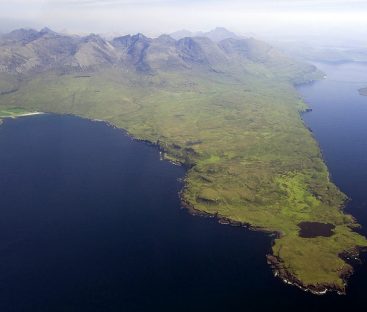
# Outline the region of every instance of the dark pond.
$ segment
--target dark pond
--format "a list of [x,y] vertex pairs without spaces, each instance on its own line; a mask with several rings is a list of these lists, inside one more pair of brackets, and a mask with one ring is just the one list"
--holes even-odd
[[[154,147],[129,139],[120,131],[101,123],[68,116],[45,115],[5,121],[0,128],[0,312],[97,311],[312,311],[342,311],[359,308],[364,305],[367,288],[367,270],[364,264],[351,279],[347,296],[330,295],[319,297],[301,291],[274,278],[264,256],[269,251],[271,239],[267,235],[221,224],[212,219],[191,216],[180,206],[178,192],[182,186],[178,179],[184,176],[184,169],[159,159],[159,152]],[[358,89],[367,84],[366,65],[323,65],[330,79],[300,88],[314,111],[303,116],[320,143],[334,180],[353,200],[348,208],[367,229],[367,121],[367,98],[358,95]]]
[[335,225],[326,223],[314,222],[309,222],[305,221],[298,224],[299,228],[300,226],[299,236],[305,238],[312,238],[321,236],[325,237],[329,237],[334,234],[333,230],[335,229]]

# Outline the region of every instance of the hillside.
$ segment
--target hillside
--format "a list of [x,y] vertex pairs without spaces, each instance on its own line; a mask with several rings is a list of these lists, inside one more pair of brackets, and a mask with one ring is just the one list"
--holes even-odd
[[[342,211],[345,195],[331,182],[317,143],[303,123],[300,113],[308,109],[296,92],[294,85],[310,81],[321,76],[314,66],[296,62],[266,43],[250,38],[245,39],[229,38],[216,42],[206,37],[186,37],[176,40],[166,34],[152,40],[142,34],[122,36],[108,41],[97,35],[83,37],[59,35],[48,29],[39,31],[21,29],[3,36],[0,42],[0,110],[8,111],[15,108],[25,110],[75,114],[83,117],[103,120],[128,131],[133,137],[157,144],[164,152],[167,159],[184,164],[188,169],[182,196],[183,204],[195,212],[213,215],[227,221],[249,225],[259,230],[277,233],[269,262],[280,277],[301,287],[316,292],[327,290],[345,291],[345,279],[353,268],[339,255],[349,253],[358,254],[359,247],[367,246],[366,239],[352,230],[358,226],[353,218]],[[326,223],[335,226],[332,235],[309,238],[299,236],[300,224],[305,221]]]

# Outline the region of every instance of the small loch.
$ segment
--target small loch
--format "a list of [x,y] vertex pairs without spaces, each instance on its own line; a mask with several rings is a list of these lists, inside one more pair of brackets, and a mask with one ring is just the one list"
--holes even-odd
[[303,238],[313,238],[322,236],[323,237],[329,237],[333,235],[334,233],[335,225],[327,223],[315,222],[306,221],[298,224],[299,228],[300,226],[299,236]]

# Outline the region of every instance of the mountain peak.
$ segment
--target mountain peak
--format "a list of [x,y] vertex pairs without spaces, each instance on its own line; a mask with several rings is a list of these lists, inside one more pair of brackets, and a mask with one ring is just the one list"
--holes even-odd
[[21,28],[12,31],[4,36],[4,37],[6,40],[17,41],[23,43],[27,43],[39,38],[40,34],[39,32],[33,29],[29,29]]
[[138,33],[136,34],[131,37],[133,41],[143,40],[144,41],[148,40],[148,38],[144,35],[142,33]]
[[196,35],[190,31],[186,30],[180,30],[170,34],[170,38],[171,37],[176,40],[179,40],[186,37],[191,37]]
[[239,39],[240,37],[236,34],[235,33],[230,31],[223,27],[216,27],[216,28],[208,32],[203,34],[206,38],[207,37],[216,42],[222,41],[222,40],[230,38]]
[[42,34],[51,34],[53,35],[58,34],[56,32],[47,27],[45,27],[41,29],[40,32]]
[[169,43],[174,43],[176,40],[169,35],[165,34],[163,34],[159,36],[156,40],[160,41],[158,42]]
[[[48,28],[38,31],[31,29],[18,29],[1,38],[2,42],[0,48],[6,46],[12,47],[18,53],[15,61],[9,62],[4,51],[3,61],[0,54],[0,64],[6,64],[7,70],[12,71],[16,70],[27,71],[37,66],[38,70],[54,67],[62,67],[64,63],[71,67],[88,68],[98,65],[119,65],[135,69],[140,72],[151,73],[158,69],[167,69],[192,68],[196,66],[205,67],[209,70],[226,70],[228,64],[245,60],[263,63],[274,59],[274,53],[269,54],[271,47],[253,39],[243,39],[222,27],[218,27],[208,33],[199,33],[195,36],[186,36],[178,41],[166,34],[154,39],[147,37],[141,33],[123,36],[115,38],[111,41],[93,33],[87,36],[79,37],[64,35],[53,35],[56,33]],[[27,45],[27,50],[17,50],[23,45]]]
[[217,31],[230,32],[229,30],[228,30],[224,27],[217,27],[213,30],[211,31]]
[[105,41],[101,36],[97,34],[92,33],[90,34],[89,35],[85,37],[85,41],[88,42],[94,42],[102,44],[106,42]]
[[205,37],[215,42],[219,42],[225,39],[231,38],[236,39],[241,39],[243,38],[223,27],[215,27],[217,28],[211,30],[207,32],[191,32],[187,30],[181,30],[170,34],[171,37],[177,40],[179,40],[186,37]]

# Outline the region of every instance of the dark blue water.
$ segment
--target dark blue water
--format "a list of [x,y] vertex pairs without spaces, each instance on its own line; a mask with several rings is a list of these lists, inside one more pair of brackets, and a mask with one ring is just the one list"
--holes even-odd
[[273,278],[264,256],[268,251],[270,239],[265,235],[219,224],[211,219],[191,216],[181,208],[178,193],[182,186],[178,179],[184,177],[184,169],[159,159],[157,148],[131,140],[120,131],[104,124],[67,116],[46,115],[8,120],[0,127],[0,311],[183,311],[201,309],[219,310],[244,306],[246,297],[261,297],[264,289],[263,280],[270,281],[275,288],[283,284]]
[[312,113],[304,115],[304,119],[311,128],[320,145],[334,181],[353,200],[348,209],[367,229],[367,97],[359,94],[358,89],[367,86],[367,63],[350,63],[335,65],[319,63],[315,64],[327,74],[327,79],[310,85],[299,88],[300,92],[313,109]]
[[[157,148],[130,139],[120,131],[104,124],[69,116],[44,115],[5,121],[0,128],[0,311],[48,311],[267,311],[272,310],[293,311],[336,311],[359,307],[364,304],[367,287],[367,267],[362,265],[351,279],[348,296],[330,295],[319,297],[305,293],[274,278],[264,256],[270,249],[271,239],[266,235],[241,228],[221,225],[212,219],[191,216],[181,208],[178,193],[182,186],[178,179],[184,176],[184,169],[159,159]],[[365,67],[359,65],[325,66],[329,79],[300,89],[315,111],[304,116],[320,143],[335,181],[353,200],[348,209],[367,227],[366,203],[367,175],[366,144],[363,134],[367,134],[367,128],[362,121],[367,120],[367,98],[359,97],[357,90],[362,83]],[[359,83],[337,82],[340,76]]]

